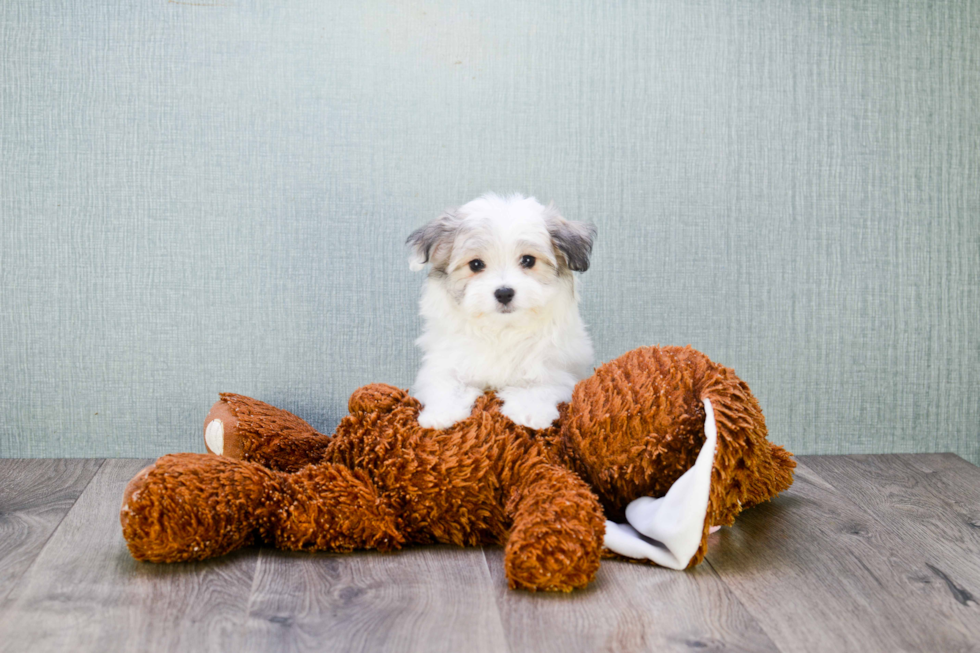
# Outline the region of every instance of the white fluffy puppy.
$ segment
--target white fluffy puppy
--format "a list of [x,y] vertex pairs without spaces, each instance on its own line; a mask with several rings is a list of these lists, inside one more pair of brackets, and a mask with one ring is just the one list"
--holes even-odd
[[425,322],[423,335],[416,341],[425,354],[412,393],[424,405],[418,420],[423,427],[445,428],[469,416],[476,397],[492,388],[504,402],[502,412],[516,423],[536,429],[547,428],[558,416],[557,404],[570,400],[575,383],[592,372],[593,348],[578,310],[577,281],[572,271],[587,271],[596,227],[563,219],[551,204],[546,208],[533,198],[486,194],[457,209],[452,209],[410,235],[407,242],[412,247],[411,268],[417,271],[431,265],[420,302],[420,312]]

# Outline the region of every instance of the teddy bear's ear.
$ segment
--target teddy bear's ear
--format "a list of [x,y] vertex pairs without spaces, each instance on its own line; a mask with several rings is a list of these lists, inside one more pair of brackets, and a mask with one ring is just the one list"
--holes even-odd
[[555,250],[563,256],[567,263],[568,268],[574,271],[583,272],[588,271],[592,247],[597,231],[596,225],[587,223],[567,220],[559,214],[553,203],[549,203],[545,213],[545,221]]
[[406,241],[412,250],[409,260],[410,269],[414,271],[422,270],[426,264],[447,261],[452,248],[452,244],[459,226],[460,220],[455,209],[447,209],[438,217],[424,226],[411,233]]
[[648,559],[664,567],[679,570],[687,568],[698,551],[705,535],[705,521],[708,513],[711,483],[717,440],[717,430],[712,403],[705,397],[705,441],[693,466],[677,479],[662,498],[640,497],[631,502],[626,509],[627,524],[617,524],[607,520],[604,546],[612,551],[627,557]]

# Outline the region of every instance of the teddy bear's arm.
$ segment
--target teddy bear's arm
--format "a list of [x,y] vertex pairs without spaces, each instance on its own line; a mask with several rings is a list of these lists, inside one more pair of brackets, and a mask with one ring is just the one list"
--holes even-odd
[[420,402],[415,398],[409,395],[408,391],[384,383],[374,383],[362,387],[354,391],[348,400],[348,410],[353,415],[372,413],[383,413],[392,411],[401,406],[407,406],[420,409]]
[[522,476],[521,481],[511,491],[507,509],[513,524],[505,549],[505,569],[511,588],[568,591],[586,586],[593,578],[600,564],[604,527],[603,512],[597,498],[586,484],[570,470],[550,464],[542,464]]

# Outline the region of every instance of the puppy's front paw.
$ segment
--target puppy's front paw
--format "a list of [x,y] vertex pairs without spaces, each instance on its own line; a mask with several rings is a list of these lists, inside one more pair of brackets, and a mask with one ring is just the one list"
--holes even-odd
[[540,402],[528,397],[518,395],[505,399],[501,412],[517,424],[537,430],[546,429],[560,416],[556,404]]
[[470,413],[471,406],[463,406],[450,404],[446,403],[442,404],[433,403],[425,406],[419,414],[418,421],[419,425],[424,428],[445,429],[468,417]]

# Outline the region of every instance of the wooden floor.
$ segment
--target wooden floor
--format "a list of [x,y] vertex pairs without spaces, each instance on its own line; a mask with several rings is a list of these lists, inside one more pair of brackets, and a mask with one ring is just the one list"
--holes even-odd
[[0,651],[319,651],[374,650],[559,652],[652,650],[838,651],[980,651],[980,469],[952,454],[800,457],[795,486],[772,502],[742,513],[736,525],[713,534],[706,562],[689,573],[617,561],[605,561],[592,587],[569,595],[535,594],[507,590],[500,549],[418,548],[392,554],[295,554],[253,548],[207,563],[162,565],[135,562],[126,551],[117,519],[125,483],[149,460],[0,460]]

